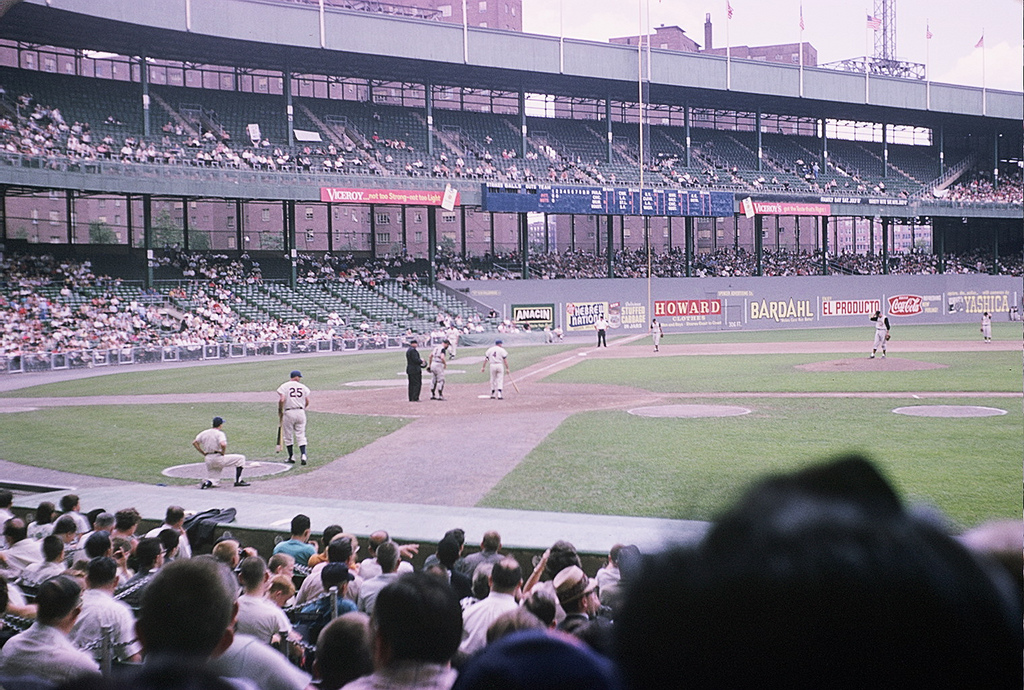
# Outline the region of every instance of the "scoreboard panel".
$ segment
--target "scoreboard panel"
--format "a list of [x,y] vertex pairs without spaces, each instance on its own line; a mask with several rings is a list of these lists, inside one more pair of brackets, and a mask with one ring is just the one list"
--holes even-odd
[[491,212],[543,212],[551,214],[626,215],[724,217],[734,215],[735,198],[733,192],[697,190],[683,190],[656,188],[588,187],[549,185],[493,185],[483,184],[482,189],[483,210]]

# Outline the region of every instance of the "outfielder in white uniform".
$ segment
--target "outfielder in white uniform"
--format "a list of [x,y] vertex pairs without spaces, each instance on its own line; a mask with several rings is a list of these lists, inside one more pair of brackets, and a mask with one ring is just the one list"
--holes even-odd
[[234,487],[246,487],[251,485],[241,479],[241,473],[246,464],[246,458],[242,454],[226,454],[227,442],[226,435],[221,428],[225,421],[219,416],[212,419],[212,428],[201,432],[197,435],[192,444],[203,457],[207,468],[208,478],[201,483],[200,488],[205,489],[218,487],[223,467],[235,467],[235,476]]
[[886,357],[886,345],[889,335],[890,325],[887,317],[882,317],[881,311],[876,311],[874,316],[869,319],[875,322],[875,335],[872,352],[869,358],[874,358],[877,350],[882,349],[881,359]]
[[279,397],[278,408],[282,429],[283,441],[287,448],[288,454],[287,463],[294,463],[294,446],[297,441],[299,448],[301,465],[307,465],[306,411],[310,398],[310,389],[299,380],[303,377],[300,371],[295,370],[290,373],[290,380],[281,385],[277,390]]
[[650,328],[653,340],[654,348],[654,352],[658,352],[660,343],[663,336],[663,332],[661,324],[655,319],[653,319]]
[[428,368],[431,374],[431,400],[446,400],[443,396],[443,391],[445,383],[445,375],[447,352],[449,348],[449,343],[447,340],[439,344],[434,346],[429,357],[429,361]]
[[491,395],[490,393],[490,399],[503,399],[503,383],[505,371],[509,371],[507,361],[508,353],[502,346],[503,341],[498,338],[493,346],[486,351],[484,357],[484,365],[481,369],[482,373],[489,362]]
[[987,311],[983,313],[981,321],[981,331],[984,338],[984,342],[989,343],[991,342],[991,314]]

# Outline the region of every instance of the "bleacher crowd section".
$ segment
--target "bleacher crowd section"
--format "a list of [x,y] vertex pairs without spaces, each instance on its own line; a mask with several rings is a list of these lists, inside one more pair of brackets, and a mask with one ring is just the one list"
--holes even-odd
[[[420,109],[356,101],[296,98],[295,129],[315,133],[321,141],[289,145],[279,96],[168,86],[152,86],[151,97],[168,118],[155,136],[144,135],[135,84],[5,68],[0,72],[0,146],[7,154],[38,159],[55,170],[95,161],[319,174],[427,177],[503,182],[566,183],[589,185],[638,184],[641,176],[639,136],[635,125],[613,122],[614,143],[609,161],[603,122],[549,117],[528,117],[527,147],[522,151],[518,124],[511,115],[435,109],[432,155],[428,155],[426,121]],[[691,128],[692,146],[687,157],[683,127],[653,124],[643,167],[645,186],[709,188],[748,193],[852,194],[903,199],[938,195],[961,204],[1020,204],[1023,198],[1020,171],[1005,171],[995,187],[988,172],[974,171],[967,181],[946,188],[935,147],[889,143],[887,159],[880,143],[830,139],[828,160],[822,167],[821,141],[815,137],[777,132],[763,134],[760,167],[755,132],[736,129]]]

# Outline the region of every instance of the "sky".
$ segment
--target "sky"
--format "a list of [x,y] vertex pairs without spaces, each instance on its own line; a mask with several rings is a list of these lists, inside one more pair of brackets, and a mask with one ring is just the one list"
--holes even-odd
[[[896,0],[897,58],[927,65],[932,81],[1015,91],[1024,91],[1024,0]],[[523,0],[524,32],[559,36],[561,16],[565,37],[607,42],[610,37],[640,34],[641,11],[646,34],[648,6],[650,30],[660,25],[681,27],[689,37],[703,45],[705,13],[710,12],[714,28],[714,47],[726,47],[726,0]],[[873,35],[866,30],[866,16],[874,13],[874,0],[859,2],[847,0],[803,0],[804,40],[816,48],[820,64],[873,53]],[[767,45],[800,41],[800,0],[728,0],[734,11],[728,29],[730,45]],[[984,49],[975,47],[984,34]],[[926,27],[930,28],[933,38],[926,40]]]

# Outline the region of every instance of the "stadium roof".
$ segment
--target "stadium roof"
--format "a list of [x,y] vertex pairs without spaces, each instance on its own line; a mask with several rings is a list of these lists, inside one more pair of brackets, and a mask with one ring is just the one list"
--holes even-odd
[[[317,2],[274,2],[270,0],[88,0],[24,0],[0,20],[0,37],[26,42],[174,60],[305,73],[539,93],[631,102],[637,100],[637,50],[631,47],[470,27],[464,47],[462,26],[333,8],[321,12]],[[726,60],[721,56],[654,50],[651,65],[650,102],[787,114],[927,126],[978,123],[1024,120],[1024,94],[874,76],[866,86],[863,75],[813,68],[801,69],[785,64],[732,60],[730,88],[726,84]]]

